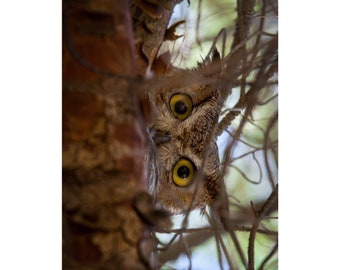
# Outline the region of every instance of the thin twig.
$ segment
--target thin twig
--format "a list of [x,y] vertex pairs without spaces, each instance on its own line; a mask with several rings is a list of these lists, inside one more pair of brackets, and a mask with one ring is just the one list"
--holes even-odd
[[278,241],[271,251],[263,261],[260,266],[259,269],[259,270],[263,270],[265,266],[268,262],[278,250]]
[[278,118],[278,114],[276,111],[276,113],[269,123],[268,127],[265,134],[265,138],[263,147],[264,151],[264,157],[267,174],[269,178],[269,180],[274,191],[275,187],[275,183],[274,178],[271,171],[269,163],[268,155],[268,151],[267,144],[270,144],[270,139],[269,137],[270,131],[273,127],[276,122],[277,122]]
[[255,253],[255,240],[258,227],[263,217],[271,206],[276,202],[278,194],[278,186],[277,184],[274,190],[268,198],[262,207],[260,211],[255,210],[254,208],[255,219],[253,223],[253,225],[249,235],[248,256],[248,270],[254,270],[255,268],[255,257],[254,259]]

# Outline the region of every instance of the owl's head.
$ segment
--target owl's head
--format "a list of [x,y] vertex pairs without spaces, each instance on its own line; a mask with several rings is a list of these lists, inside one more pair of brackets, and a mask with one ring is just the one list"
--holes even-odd
[[[162,82],[162,87],[155,87],[155,91],[150,91],[150,100],[156,108],[154,120],[150,128],[150,133],[154,141],[155,157],[156,183],[154,189],[154,194],[163,207],[172,213],[177,214],[197,208],[203,209],[217,194],[217,182],[219,175],[219,164],[218,151],[216,143],[216,126],[220,109],[218,100],[219,96],[218,90],[212,85],[204,83],[204,77],[191,80],[182,80]],[[195,73],[187,73],[185,77],[193,75]]]

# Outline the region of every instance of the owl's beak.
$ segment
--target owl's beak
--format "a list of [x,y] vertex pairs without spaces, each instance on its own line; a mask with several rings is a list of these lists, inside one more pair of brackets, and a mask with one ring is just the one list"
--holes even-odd
[[171,140],[171,136],[169,134],[165,134],[161,132],[154,129],[151,129],[150,132],[151,137],[153,140],[156,146],[157,146],[163,143],[169,142]]

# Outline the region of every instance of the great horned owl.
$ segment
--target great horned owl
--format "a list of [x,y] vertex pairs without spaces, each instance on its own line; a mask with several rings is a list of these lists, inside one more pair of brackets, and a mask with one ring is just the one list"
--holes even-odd
[[218,151],[216,143],[216,125],[220,111],[219,100],[219,93],[215,85],[207,83],[206,76],[196,71],[187,71],[178,76],[174,76],[170,79],[163,79],[159,88],[156,84],[149,93],[149,99],[156,109],[153,123],[149,129],[153,141],[154,163],[154,174],[155,180],[152,185],[152,192],[163,207],[173,214],[179,214],[189,210],[199,208],[203,210],[217,194],[217,182],[219,175],[219,164]]

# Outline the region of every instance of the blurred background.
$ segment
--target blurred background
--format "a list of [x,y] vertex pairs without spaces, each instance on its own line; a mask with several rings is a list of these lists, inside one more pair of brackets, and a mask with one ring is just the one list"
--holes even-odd
[[[260,209],[272,192],[277,181],[278,169],[278,97],[277,74],[274,74],[258,95],[258,102],[242,128],[241,133],[233,145],[229,160],[228,168],[223,178],[228,192],[230,216],[236,219],[244,217],[249,221],[237,224],[233,235],[220,229],[213,229],[208,217],[197,210],[190,213],[186,231],[182,229],[186,219],[183,215],[173,217],[174,226],[173,233],[156,233],[160,243],[159,257],[165,264],[161,269],[192,269],[196,270],[215,269],[231,269],[225,250],[232,259],[234,269],[246,269],[241,257],[248,253],[250,231],[254,214],[254,209]],[[222,0],[204,1],[185,1],[176,6],[169,25],[181,20],[185,20],[185,24],[178,25],[176,34],[185,35],[174,42],[165,41],[160,52],[170,51],[172,56],[172,64],[180,68],[193,68],[206,57],[214,41],[221,56],[230,54],[237,15],[237,1]],[[254,269],[278,269],[277,245],[278,233],[278,213],[276,204],[270,210],[270,214],[261,220],[254,243]],[[261,29],[260,40],[264,43],[278,32],[277,1],[257,1],[250,29],[250,34]],[[242,111],[221,134],[218,138],[218,143],[220,158],[223,164],[225,152],[228,146],[232,141],[232,136],[238,128],[244,116]],[[235,107],[240,98],[241,86],[236,85],[225,101],[220,120]],[[246,75],[245,93],[249,90],[256,76],[256,68]],[[216,37],[222,28],[226,29],[226,39]],[[257,41],[253,38],[247,41],[247,48],[251,49]],[[221,51],[225,46],[225,53]]]

